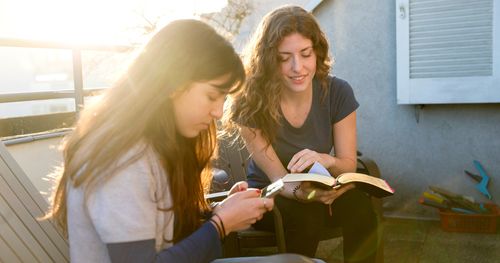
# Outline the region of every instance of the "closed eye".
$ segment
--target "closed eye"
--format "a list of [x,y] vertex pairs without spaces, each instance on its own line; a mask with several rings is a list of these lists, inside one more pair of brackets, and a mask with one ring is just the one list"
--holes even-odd
[[280,63],[281,62],[285,62],[289,60],[290,58],[290,56],[279,56]]
[[218,91],[212,92],[207,93],[207,97],[209,101],[214,102],[221,100],[225,101],[227,96],[227,93],[225,92],[221,92],[217,90]]
[[305,53],[300,54],[304,57],[310,57],[312,54],[312,52],[308,52],[306,53]]
[[313,53],[313,49],[311,48],[307,48],[306,50],[302,50],[301,53],[302,56],[305,57],[310,57]]

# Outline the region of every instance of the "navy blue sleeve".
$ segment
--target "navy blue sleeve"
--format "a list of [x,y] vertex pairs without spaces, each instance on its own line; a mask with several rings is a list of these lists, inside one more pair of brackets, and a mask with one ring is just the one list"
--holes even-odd
[[166,249],[156,253],[155,248],[155,240],[152,239],[139,241],[119,243],[111,243],[107,245],[109,255],[112,262],[128,263],[143,262],[156,262],[160,263],[175,262],[181,263],[200,262],[198,263],[210,262],[217,258],[221,257],[222,253],[222,249],[217,230],[210,222],[206,222],[196,231],[175,245]]
[[331,124],[334,124],[340,121],[356,110],[359,106],[359,103],[356,101],[353,90],[349,83],[343,80],[336,77],[332,77],[330,84],[330,98],[331,120]]

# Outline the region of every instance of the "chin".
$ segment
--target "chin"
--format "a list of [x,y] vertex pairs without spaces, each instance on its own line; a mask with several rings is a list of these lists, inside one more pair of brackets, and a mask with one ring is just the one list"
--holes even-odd
[[309,86],[304,84],[305,85],[298,85],[290,84],[289,86],[288,84],[288,89],[293,92],[297,92],[298,93],[303,92],[307,90]]
[[200,134],[201,130],[197,130],[193,129],[194,130],[186,130],[178,132],[184,137],[189,138],[194,138],[198,136]]

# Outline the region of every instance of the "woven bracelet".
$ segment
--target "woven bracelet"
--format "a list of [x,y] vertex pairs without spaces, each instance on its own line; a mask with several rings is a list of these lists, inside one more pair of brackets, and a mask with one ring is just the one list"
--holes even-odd
[[221,218],[218,214],[214,213],[213,215],[219,219],[221,226],[222,230],[222,234],[223,238],[222,241],[224,242],[226,234],[226,232],[224,224]]
[[220,242],[224,242],[224,238],[222,232],[222,230],[220,226],[214,219],[210,218],[209,221],[213,222],[213,223],[216,227],[219,234],[219,239],[222,241]]

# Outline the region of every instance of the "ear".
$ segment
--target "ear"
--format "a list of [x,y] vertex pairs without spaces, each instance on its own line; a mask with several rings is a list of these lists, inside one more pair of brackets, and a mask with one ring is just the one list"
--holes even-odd
[[191,84],[188,84],[181,86],[175,89],[169,96],[169,98],[173,100],[174,99],[178,98],[181,95],[189,90],[191,86]]
[[178,89],[174,91],[168,96],[169,98],[169,99],[173,100],[179,97],[179,96],[184,92]]

